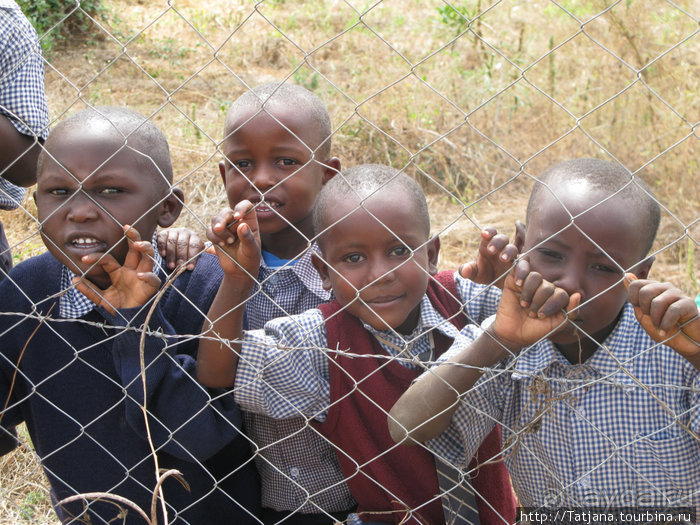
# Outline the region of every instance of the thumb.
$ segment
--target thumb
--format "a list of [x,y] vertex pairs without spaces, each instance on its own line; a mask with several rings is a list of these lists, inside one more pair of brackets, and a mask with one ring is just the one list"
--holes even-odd
[[577,292],[570,296],[568,304],[566,308],[567,316],[568,319],[575,319],[578,314],[578,308],[580,304],[581,298],[581,293]]
[[466,279],[471,280],[478,274],[478,269],[477,265],[475,261],[471,261],[460,266],[458,272],[462,277]]
[[627,272],[624,277],[623,280],[624,285],[627,292],[632,281],[638,280],[638,277],[634,274],[630,272]]

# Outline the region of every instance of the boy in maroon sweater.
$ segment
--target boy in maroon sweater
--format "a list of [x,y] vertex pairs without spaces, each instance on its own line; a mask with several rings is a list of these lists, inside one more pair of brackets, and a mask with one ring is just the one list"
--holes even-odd
[[[207,386],[234,387],[235,398],[242,408],[280,419],[302,415],[333,444],[352,493],[358,503],[358,513],[349,517],[348,523],[445,523],[445,518],[434,460],[425,450],[392,444],[386,425],[387,411],[424,366],[445,350],[467,322],[480,322],[494,311],[500,293],[451,273],[435,274],[440,239],[430,236],[428,209],[423,192],[413,179],[387,166],[370,165],[353,168],[331,179],[322,189],[314,209],[314,225],[321,254],[313,259],[326,289],[332,289],[336,300],[304,313],[269,321],[264,330],[242,331],[243,308],[251,290],[260,258],[260,237],[253,205],[246,200],[215,218],[208,236],[215,245],[225,276],[208,316],[212,324],[201,339],[197,368],[198,379]],[[499,467],[491,478],[483,471],[474,481],[475,490],[486,500],[495,503],[504,522],[513,520],[514,506],[508,481]],[[482,524],[496,521],[484,503],[479,510]],[[490,457],[478,458],[485,462],[500,452],[496,445]]]

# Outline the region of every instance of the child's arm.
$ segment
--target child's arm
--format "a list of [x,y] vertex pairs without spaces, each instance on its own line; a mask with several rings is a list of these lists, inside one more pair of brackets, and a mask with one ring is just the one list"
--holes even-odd
[[690,362],[700,372],[700,315],[694,300],[669,283],[662,283],[654,281],[637,279],[633,274],[627,273],[625,282],[628,288],[629,299],[634,307],[636,318],[651,338],[672,348]]
[[153,271],[153,247],[149,241],[141,241],[139,233],[128,225],[124,225],[124,232],[128,242],[129,248],[122,266],[108,253],[104,254],[96,252],[83,256],[82,262],[101,266],[110,278],[111,284],[105,291],[97,288],[87,280],[76,277],[73,282],[77,289],[98,306],[105,308],[110,314],[114,315],[116,310],[142,306],[155,295],[160,285],[160,280]]
[[[480,284],[493,284],[502,289],[507,275],[510,270],[522,247],[522,235],[516,235],[515,240],[511,243],[506,235],[497,233],[496,229],[489,227],[482,229],[480,244],[475,259],[462,265],[459,269],[459,274],[464,278]],[[519,221],[516,225],[516,229],[524,226]]]
[[212,220],[212,227],[207,233],[209,239],[214,244],[224,275],[221,285],[207,315],[210,325],[203,328],[199,346],[197,362],[197,379],[206,386],[218,388],[232,387],[235,379],[241,345],[239,340],[242,332],[245,303],[252,291],[260,265],[261,247],[256,214],[250,201],[242,201],[232,210],[225,210]]
[[190,271],[194,270],[198,257],[205,249],[204,243],[197,233],[187,228],[166,228],[168,229],[159,230],[157,236],[157,246],[160,254],[164,259],[167,268],[171,270],[181,266],[187,262],[186,269]]
[[569,297],[565,291],[544,280],[537,272],[529,272],[529,264],[523,260],[509,273],[494,322],[470,344],[454,356],[451,361],[440,365],[427,372],[402,395],[392,409],[388,418],[389,430],[394,440],[399,443],[408,437],[419,442],[434,438],[448,427],[459,402],[459,396],[473,387],[485,369],[545,337],[567,321],[568,315],[562,310],[569,312],[577,306],[580,300],[580,293]]

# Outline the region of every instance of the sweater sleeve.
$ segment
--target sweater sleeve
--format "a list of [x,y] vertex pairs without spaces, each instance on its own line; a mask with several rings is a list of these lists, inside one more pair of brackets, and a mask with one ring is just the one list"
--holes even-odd
[[[23,416],[20,409],[23,396],[19,391],[23,384],[21,372],[16,371],[18,356],[14,350],[21,347],[21,335],[26,332],[18,326],[11,326],[22,322],[15,316],[1,315],[0,320],[0,343],[2,347],[0,357],[0,425],[5,429],[10,429],[23,421]],[[0,430],[0,436],[6,435],[5,431]]]
[[[34,387],[27,379],[20,366],[30,348],[29,342],[36,337],[35,331],[40,324],[42,317],[53,310],[57,312],[57,304],[50,298],[56,290],[42,287],[47,282],[52,282],[53,273],[51,265],[47,265],[48,256],[31,258],[12,269],[9,275],[0,282],[0,340],[0,424],[4,429],[9,429],[23,422],[25,418],[22,408]],[[35,279],[36,275],[46,276],[46,281]],[[6,433],[0,429],[0,434]]]
[[[205,282],[205,290],[201,288],[201,282],[196,284],[198,297],[190,297],[193,282],[183,291],[177,290],[157,305],[144,331],[149,304],[141,308],[120,310],[114,317],[100,308],[100,312],[117,331],[113,344],[113,358],[117,374],[126,393],[126,418],[130,426],[145,439],[147,435],[143,408],[147,410],[149,428],[154,445],[173,455],[188,460],[202,460],[211,456],[241,434],[242,418],[233,396],[224,391],[208,389],[197,383],[195,373],[197,343],[203,315],[218,285],[217,280],[214,284]],[[141,338],[143,333],[143,365],[141,355]]]

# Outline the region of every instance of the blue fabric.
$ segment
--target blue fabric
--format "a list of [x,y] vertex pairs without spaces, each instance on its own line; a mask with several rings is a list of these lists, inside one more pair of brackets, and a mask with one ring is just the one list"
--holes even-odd
[[277,269],[286,266],[290,266],[296,263],[297,260],[284,259],[280,258],[273,254],[267,251],[262,250],[262,257],[267,267]]
[[[672,349],[654,342],[637,322],[632,306],[627,303],[615,328],[597,351],[583,364],[571,365],[549,340],[544,340],[486,372],[472,389],[464,395],[448,429],[428,444],[437,454],[458,466],[466,467],[479,442],[497,422],[501,423],[505,462],[521,505],[565,507],[581,506],[700,505],[700,442],[692,435],[700,433],[700,372]],[[466,343],[462,342],[440,359],[448,362]],[[479,335],[479,328],[469,327],[471,341]]]
[[[6,399],[14,379],[9,404],[2,417],[2,426],[7,428],[25,422],[57,499],[83,492],[106,491],[129,498],[150,513],[150,492],[154,485],[154,464],[146,438],[146,429],[140,404],[144,398],[139,355],[140,327],[151,304],[139,309],[123,309],[114,317],[98,307],[79,319],[60,319],[58,313],[59,284],[62,265],[48,253],[30,259],[17,266],[0,285],[4,315],[0,315],[0,398]],[[148,325],[149,335],[145,340],[146,390],[150,429],[161,467],[179,469],[193,490],[190,494],[174,479],[165,482],[164,489],[171,524],[222,524],[255,522],[248,512],[258,513],[259,501],[258,479],[252,464],[248,440],[241,433],[241,414],[230,397],[204,389],[194,378],[197,338],[206,312],[218,288],[222,272],[215,257],[204,254],[193,272],[184,272],[161,298]],[[93,523],[103,523],[115,517],[115,506],[98,503],[88,506]],[[83,504],[75,504],[59,514],[65,519],[69,514],[80,515]],[[140,525],[143,521],[130,511],[126,523]],[[213,480],[231,474],[221,485]]]
[[[295,512],[295,516],[344,511],[355,507],[355,502],[346,485],[332,446],[314,429],[307,425],[306,419],[300,417],[281,420],[276,420],[263,414],[244,412],[246,432],[258,449],[255,460],[261,478],[263,507],[279,512]],[[275,257],[275,261],[268,262],[266,258],[262,261],[258,276],[258,283],[246,305],[244,329],[262,328],[266,322],[281,316],[301,313],[331,299],[331,293],[323,289],[321,279],[311,261],[312,252],[316,249],[314,245],[301,255],[288,263]],[[278,262],[285,262],[281,267],[276,267]]]
[[5,115],[20,133],[44,140],[48,134],[49,115],[44,87],[44,68],[37,33],[14,2],[0,2],[0,114]]
[[[0,114],[6,117],[19,133],[41,140],[45,139],[48,133],[49,116],[44,87],[44,69],[38,39],[36,32],[15,2],[10,0],[0,0]],[[26,194],[26,189],[14,185],[0,177],[0,209],[11,210],[20,206]],[[3,229],[0,224],[0,281],[4,278],[6,273],[13,264],[9,245]]]

